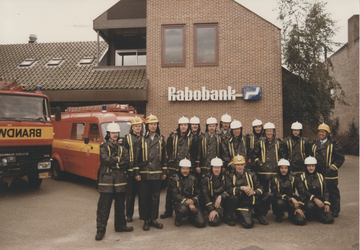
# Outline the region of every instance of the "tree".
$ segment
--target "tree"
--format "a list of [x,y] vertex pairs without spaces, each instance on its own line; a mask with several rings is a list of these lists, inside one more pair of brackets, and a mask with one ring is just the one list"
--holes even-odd
[[332,41],[332,39],[338,29],[335,21],[331,19],[331,15],[325,12],[326,3],[319,1],[285,0],[278,0],[279,10],[279,14],[278,18],[282,23],[283,28],[282,39],[282,49],[283,63],[289,72],[283,73],[283,97],[284,119],[290,121],[302,121],[308,123],[312,128],[316,128],[321,122],[329,122],[330,116],[333,108],[333,104],[335,100],[339,103],[346,104],[344,100],[345,95],[341,88],[341,86],[330,73],[334,69],[331,61],[327,60],[327,53],[333,52],[333,47],[340,44]]

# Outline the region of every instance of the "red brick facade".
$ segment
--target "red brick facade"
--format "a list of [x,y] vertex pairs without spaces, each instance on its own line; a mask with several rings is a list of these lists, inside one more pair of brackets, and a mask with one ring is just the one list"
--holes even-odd
[[[233,0],[147,0],[147,77],[149,81],[148,89],[149,93],[146,115],[153,114],[159,118],[162,133],[166,136],[177,127],[177,121],[183,115],[189,118],[196,116],[200,117],[202,129],[204,132],[206,119],[210,116],[214,116],[219,120],[223,114],[228,113],[234,119],[240,120],[243,125],[243,132],[248,133],[251,129],[251,123],[255,118],[260,119],[265,123],[269,121],[275,123],[278,137],[282,137],[283,129],[282,90],[281,67],[281,30]],[[183,91],[187,86],[191,90],[200,90],[203,85],[209,90],[216,90],[225,89],[229,86],[236,90],[236,94],[241,94],[243,86],[262,86],[262,99],[257,101],[246,101],[242,98],[238,98],[234,101],[197,101],[183,102],[179,101],[173,102],[168,101],[168,87],[174,87]],[[195,23],[218,23],[219,35],[219,66],[208,66],[194,67],[193,51],[194,27]],[[161,67],[161,26],[169,24],[185,24],[186,28],[185,44],[186,60],[185,67]]]

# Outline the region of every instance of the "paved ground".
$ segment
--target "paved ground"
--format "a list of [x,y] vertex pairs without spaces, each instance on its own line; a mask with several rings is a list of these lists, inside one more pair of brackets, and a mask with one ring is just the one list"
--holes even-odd
[[[180,228],[174,227],[174,217],[163,220],[158,219],[164,224],[164,229],[160,230],[152,228],[147,233],[142,230],[143,222],[139,220],[137,206],[136,207],[134,222],[128,224],[135,227],[134,232],[126,233],[116,233],[113,228],[113,210],[111,213],[105,238],[99,242],[94,240],[96,229],[96,208],[99,195],[94,187],[94,181],[73,176],[69,176],[65,181],[56,181],[52,179],[45,179],[40,189],[31,189],[25,179],[13,184],[10,188],[0,187],[0,249],[164,249],[237,249],[241,250],[282,249],[359,249],[359,157],[346,156],[346,160],[340,171],[341,211],[340,215],[332,225],[324,225],[318,222],[309,222],[304,226],[296,226],[285,220],[280,224],[275,222],[273,214],[268,214],[266,218],[271,225],[265,226],[256,223],[252,229],[244,229],[238,223],[234,228],[222,223],[218,228],[208,227],[199,230],[185,222]],[[161,195],[160,213],[164,211],[165,189]]]

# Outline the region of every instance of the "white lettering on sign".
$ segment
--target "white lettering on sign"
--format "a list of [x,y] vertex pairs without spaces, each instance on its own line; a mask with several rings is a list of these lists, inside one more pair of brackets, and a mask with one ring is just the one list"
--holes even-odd
[[178,90],[177,91],[175,87],[168,87],[168,100],[171,101],[210,101],[208,100],[215,101],[232,101],[236,99],[236,91],[234,88],[233,90],[231,86],[228,86],[227,90],[221,89],[223,90],[208,90],[203,86],[200,90],[196,90],[192,91],[187,87],[186,86],[184,90]]

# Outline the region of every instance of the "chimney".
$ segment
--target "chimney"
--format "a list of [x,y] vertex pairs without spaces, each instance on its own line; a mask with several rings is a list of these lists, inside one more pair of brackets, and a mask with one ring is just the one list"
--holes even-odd
[[353,46],[355,42],[359,40],[359,15],[354,15],[349,19],[348,20],[348,46],[349,48]]
[[36,40],[37,42],[37,38],[36,34],[30,34],[29,39],[29,43],[37,43]]

